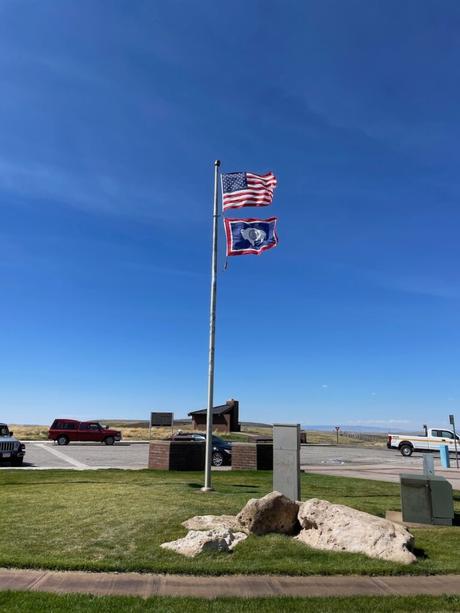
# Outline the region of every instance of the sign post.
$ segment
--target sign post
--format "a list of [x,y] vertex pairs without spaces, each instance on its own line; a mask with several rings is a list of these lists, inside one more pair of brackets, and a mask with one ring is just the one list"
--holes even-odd
[[449,415],[449,421],[453,428],[454,440],[455,451],[456,459],[456,464],[457,470],[459,467],[459,460],[458,453],[457,438],[455,424],[455,419],[453,414]]
[[339,436],[340,426],[335,426],[336,434],[336,443],[338,446],[339,442]]

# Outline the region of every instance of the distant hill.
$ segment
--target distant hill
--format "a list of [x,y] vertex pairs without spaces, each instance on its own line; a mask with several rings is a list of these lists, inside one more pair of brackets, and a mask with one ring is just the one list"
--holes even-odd
[[[87,421],[96,421],[102,424],[108,425],[112,427],[116,427],[120,428],[124,427],[129,428],[149,428],[149,421],[147,420],[116,419],[95,419],[93,420],[84,420]],[[188,425],[192,423],[190,418],[186,418],[182,419],[174,419],[174,425],[178,426],[183,425]]]
[[[415,433],[417,429],[413,429],[401,428],[397,425],[391,425],[384,427],[380,426],[360,425],[354,425],[340,424],[340,429],[347,432],[385,434],[389,432],[402,432],[400,433],[410,432]],[[140,428],[148,428],[149,424],[148,420],[120,419],[95,419],[95,421],[115,427]],[[335,432],[335,426],[339,424],[302,424],[301,428],[308,431]],[[245,421],[241,421],[241,426],[248,428],[271,428],[273,424],[261,422]],[[191,418],[180,418],[174,420],[174,426],[185,426],[191,424]]]
[[269,424],[260,422],[249,422],[243,421],[239,423],[241,424],[239,425],[250,428],[271,428],[273,424]]

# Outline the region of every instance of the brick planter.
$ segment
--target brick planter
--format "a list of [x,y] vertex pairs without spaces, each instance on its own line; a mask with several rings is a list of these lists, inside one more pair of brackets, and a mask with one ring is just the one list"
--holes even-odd
[[234,443],[232,445],[232,470],[273,470],[273,444],[264,442],[256,443]]
[[204,470],[205,462],[205,443],[192,441],[166,441],[158,440],[150,443],[149,448],[149,455],[148,468],[152,469],[161,470],[194,471]]

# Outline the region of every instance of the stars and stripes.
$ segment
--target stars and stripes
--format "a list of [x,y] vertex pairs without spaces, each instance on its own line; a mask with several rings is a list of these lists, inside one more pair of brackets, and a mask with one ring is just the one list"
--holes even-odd
[[272,203],[273,193],[278,181],[272,172],[262,175],[255,174],[250,172],[235,172],[233,173],[223,173],[221,177],[222,181],[223,210],[253,206],[267,206]]

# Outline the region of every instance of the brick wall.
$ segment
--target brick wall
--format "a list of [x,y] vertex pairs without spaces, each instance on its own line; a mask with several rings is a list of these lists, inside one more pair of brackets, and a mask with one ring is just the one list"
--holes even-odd
[[169,441],[155,441],[149,444],[149,449],[148,468],[152,469],[163,470],[169,470],[169,448],[170,446]]
[[273,444],[267,443],[234,443],[232,445],[232,470],[273,470]]
[[149,446],[149,458],[148,465],[149,469],[164,470],[190,471],[197,470],[204,470],[205,460],[205,442],[183,441],[152,441]]

